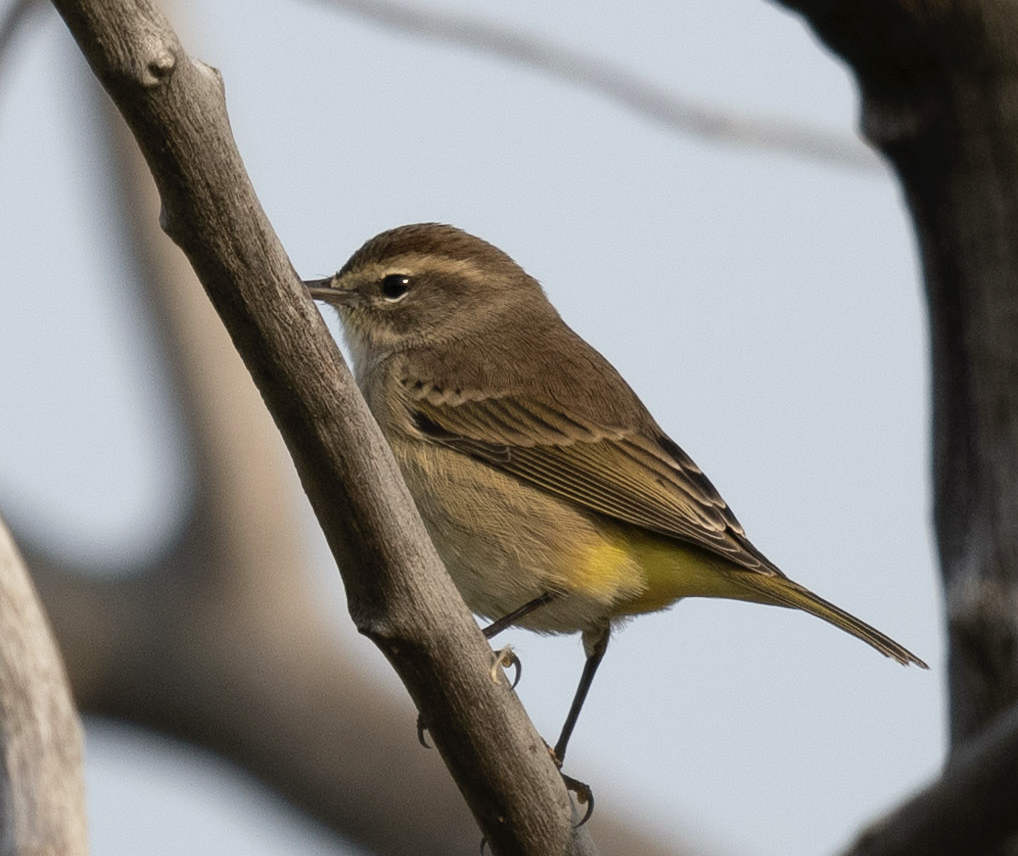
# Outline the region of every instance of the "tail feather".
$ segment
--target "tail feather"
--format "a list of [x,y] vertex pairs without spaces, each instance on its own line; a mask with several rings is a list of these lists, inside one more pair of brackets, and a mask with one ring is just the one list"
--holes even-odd
[[783,576],[755,574],[740,574],[739,582],[761,595],[760,600],[771,604],[800,609],[826,621],[860,639],[885,655],[904,665],[913,664],[928,670],[927,664],[899,643],[837,606],[825,600],[804,587]]

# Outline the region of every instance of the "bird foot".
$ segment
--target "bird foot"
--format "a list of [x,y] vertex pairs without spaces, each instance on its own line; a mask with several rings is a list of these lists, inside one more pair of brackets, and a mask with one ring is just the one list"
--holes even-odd
[[[493,661],[490,671],[491,680],[497,684],[505,678],[503,670],[511,667],[515,669],[514,677],[509,688],[514,690],[520,679],[522,671],[521,661],[512,650],[512,646],[508,645],[493,652]],[[419,742],[424,748],[431,748],[426,738],[427,727],[423,715],[419,713],[417,720],[417,734]]]
[[584,825],[591,817],[594,809],[594,799],[592,790],[589,785],[565,774],[559,771],[567,790],[575,794],[575,799],[579,806],[586,806],[586,810],[582,818],[575,824],[574,828],[578,828]]
[[515,669],[514,679],[511,681],[510,688],[515,689],[520,679],[522,671],[522,665],[520,660],[514,652],[511,645],[507,645],[493,653],[493,662],[490,671],[490,676],[493,682],[498,683],[504,678],[503,670],[511,667]]
[[584,825],[591,817],[594,809],[594,799],[591,787],[587,784],[563,773],[561,769],[563,764],[563,760],[554,749],[546,744],[547,749],[553,760],[568,791],[574,794],[578,805],[586,807],[584,815],[573,828],[578,828]]

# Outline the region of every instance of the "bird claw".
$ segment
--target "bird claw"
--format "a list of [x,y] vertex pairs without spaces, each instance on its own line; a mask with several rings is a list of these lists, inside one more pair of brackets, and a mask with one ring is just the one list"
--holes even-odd
[[423,715],[419,713],[417,720],[417,734],[419,742],[424,748],[428,749],[432,748],[427,741],[425,735],[426,731],[428,730]]
[[556,750],[546,744],[546,748],[554,763],[568,791],[575,794],[577,804],[586,806],[586,810],[583,816],[573,829],[577,829],[585,824],[591,818],[594,808],[594,799],[592,790],[589,785],[563,773],[561,769],[564,762]]
[[520,660],[513,651],[511,645],[507,645],[503,648],[493,652],[494,658],[490,673],[492,681],[496,683],[500,682],[504,673],[500,671],[511,667],[515,668],[515,675],[510,685],[510,689],[515,689],[520,679],[522,671],[522,665]]
[[[490,671],[491,680],[496,683],[501,682],[504,678],[504,673],[499,671],[511,667],[515,668],[515,674],[509,688],[514,690],[520,679],[522,672],[521,661],[512,650],[512,646],[508,645],[493,652],[493,661]],[[419,712],[417,720],[417,734],[419,743],[425,748],[432,749],[425,736],[428,729],[423,716]]]
[[594,799],[592,789],[587,784],[560,772],[560,774],[567,789],[575,794],[577,803],[581,806],[586,805],[586,810],[582,818],[579,822],[575,824],[574,829],[577,829],[585,824],[591,818],[594,808]]

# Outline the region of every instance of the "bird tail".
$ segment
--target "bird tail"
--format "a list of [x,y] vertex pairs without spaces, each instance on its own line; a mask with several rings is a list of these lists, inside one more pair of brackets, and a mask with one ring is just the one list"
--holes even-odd
[[739,574],[739,582],[756,593],[761,601],[775,605],[800,609],[828,622],[865,642],[886,656],[904,665],[914,664],[924,669],[928,668],[927,664],[899,643],[837,606],[825,600],[804,587],[781,575]]

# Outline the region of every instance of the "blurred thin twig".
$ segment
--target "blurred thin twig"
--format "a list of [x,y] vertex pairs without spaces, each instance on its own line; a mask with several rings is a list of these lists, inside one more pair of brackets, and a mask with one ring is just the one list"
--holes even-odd
[[428,9],[391,0],[329,0],[330,4],[378,24],[420,37],[458,44],[534,68],[614,100],[639,115],[654,120],[680,132],[730,144],[772,151],[871,172],[882,170],[880,158],[858,139],[775,118],[751,117],[689,99],[601,56],[596,56],[535,33],[456,12]]

